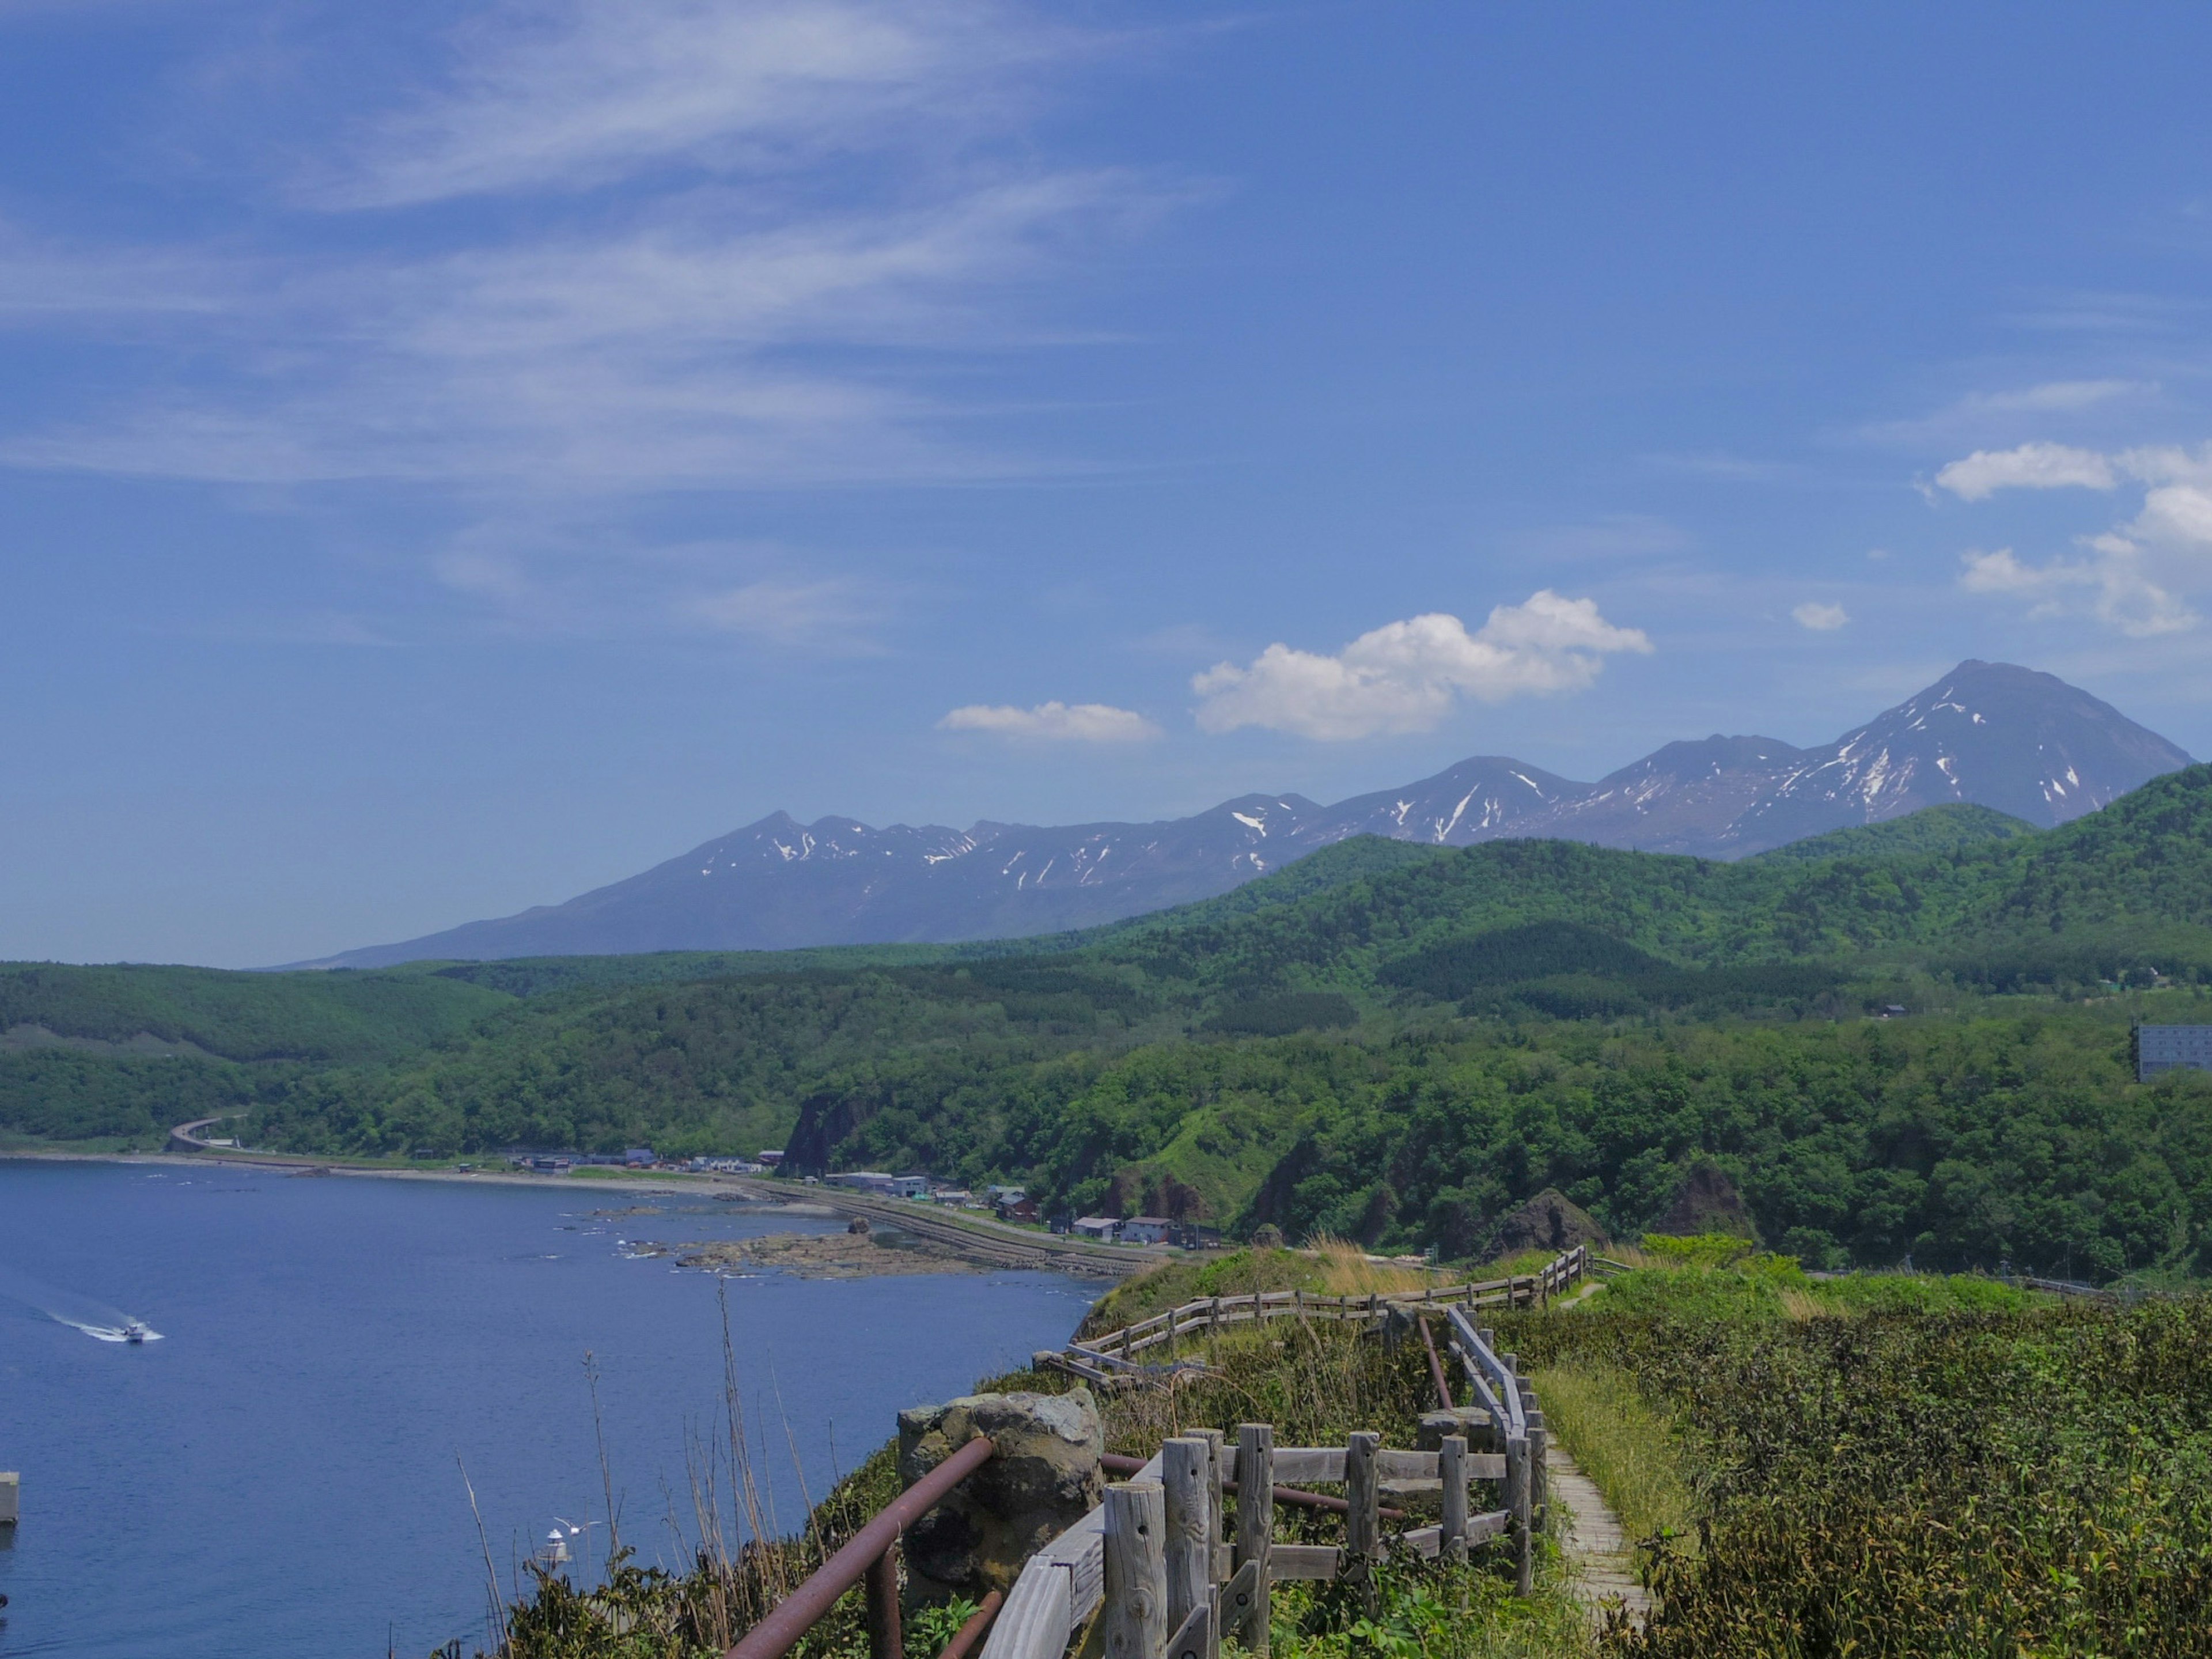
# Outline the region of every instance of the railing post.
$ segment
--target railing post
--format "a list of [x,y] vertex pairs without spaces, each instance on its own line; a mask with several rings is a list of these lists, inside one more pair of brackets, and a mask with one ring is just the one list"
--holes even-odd
[[1255,1581],[1239,1626],[1239,1638],[1245,1650],[1262,1659],[1268,1655],[1271,1622],[1271,1550],[1273,1503],[1273,1431],[1272,1424],[1245,1424],[1239,1427],[1237,1459],[1238,1509],[1235,1564],[1239,1571],[1249,1564],[1256,1564]]
[[868,1567],[864,1581],[866,1615],[871,1659],[902,1659],[903,1648],[899,1592],[899,1546],[896,1539]]
[[1514,1541],[1516,1563],[1516,1594],[1525,1598],[1533,1591],[1533,1539],[1531,1535],[1531,1505],[1529,1447],[1526,1436],[1509,1432],[1505,1441],[1505,1497]]
[[1525,1414],[1531,1449],[1532,1484],[1532,1504],[1540,1524],[1548,1525],[1547,1437],[1542,1411],[1533,1408],[1532,1396],[1524,1396],[1524,1405],[1529,1407]]
[[1381,1435],[1371,1431],[1355,1431],[1348,1437],[1346,1453],[1346,1542],[1347,1565],[1359,1575],[1370,1617],[1376,1606],[1376,1594],[1373,1568],[1380,1547],[1380,1522],[1376,1457]]
[[1442,1439],[1439,1455],[1439,1471],[1442,1486],[1441,1554],[1449,1562],[1462,1562],[1467,1559],[1468,1490],[1465,1460],[1468,1446],[1463,1436],[1453,1435]]
[[1164,1493],[1158,1481],[1134,1481],[1109,1486],[1103,1493],[1103,1638],[1104,1659],[1162,1659],[1167,1639]]
[[1194,1610],[1205,1602],[1212,1581],[1212,1472],[1210,1449],[1204,1438],[1188,1435],[1166,1440],[1162,1453],[1162,1482],[1164,1492],[1166,1607],[1164,1622],[1169,1632],[1179,1631]]

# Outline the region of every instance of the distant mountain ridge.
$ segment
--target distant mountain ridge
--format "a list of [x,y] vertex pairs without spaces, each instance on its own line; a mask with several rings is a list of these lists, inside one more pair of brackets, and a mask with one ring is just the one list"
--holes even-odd
[[1182,820],[1042,828],[981,821],[964,831],[939,825],[876,828],[841,817],[804,824],[780,811],[644,872],[567,902],[300,966],[369,968],[412,960],[724,950],[1014,937],[1085,927],[1218,895],[1329,845],[1364,834],[1447,848],[1504,838],[1547,838],[1731,860],[1839,830],[1886,822],[1933,805],[1967,803],[2048,828],[2096,810],[2152,779],[2191,763],[2186,752],[2055,675],[1970,659],[1927,689],[1829,744],[1808,750],[1759,735],[1674,743],[1589,785],[1504,757],[1476,757],[1413,784],[1322,806],[1299,795],[1247,795]]

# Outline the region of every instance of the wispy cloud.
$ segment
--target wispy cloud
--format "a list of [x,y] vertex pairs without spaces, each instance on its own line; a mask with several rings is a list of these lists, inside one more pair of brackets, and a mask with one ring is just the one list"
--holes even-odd
[[2082,608],[2132,638],[2186,631],[2200,620],[2185,603],[2149,579],[2144,571],[2140,550],[2115,539],[2098,538],[2091,558],[2071,562],[2058,558],[2039,565],[2022,563],[2009,549],[1965,553],[1960,585],[1968,592],[2024,597],[2032,601],[2030,616],[2058,617]]
[[949,143],[1001,119],[1024,101],[1009,70],[1075,48],[1079,37],[1012,7],[960,0],[782,0],[733,6],[714,0],[571,0],[550,7],[500,10],[456,30],[445,84],[371,125],[347,158],[310,184],[313,195],[334,206],[396,206],[492,193],[582,191],[677,161],[713,173],[781,173],[896,140],[942,153]]
[[1555,526],[1532,531],[1516,538],[1519,546],[1535,556],[1564,560],[1638,558],[1681,551],[1692,545],[1692,538],[1679,526],[1662,518],[1644,514],[1623,513],[1605,514],[1583,522]]
[[1014,706],[969,705],[951,710],[938,723],[941,729],[982,732],[1011,738],[1035,741],[1119,744],[1146,740],[1161,734],[1154,722],[1133,711],[1099,703],[1068,704],[1054,700],[1026,708]]
[[812,581],[763,580],[680,599],[679,610],[710,629],[782,648],[826,651],[842,655],[871,654],[880,649],[873,635],[886,609],[878,593],[853,580],[841,578]]
[[1812,631],[1832,631],[1846,626],[1850,619],[1846,610],[1840,603],[1808,601],[1794,606],[1790,615],[1801,627]]
[[2006,390],[1970,392],[1926,415],[1872,423],[1859,429],[1861,437],[1878,443],[1919,446],[1965,442],[2035,430],[2035,424],[2055,414],[2083,414],[2118,403],[2149,398],[2160,391],[2155,381],[2108,377],[2053,380]]
[[[549,11],[499,5],[453,31],[450,70],[436,89],[369,124],[317,175],[306,226],[277,227],[261,246],[70,246],[0,229],[0,325],[147,351],[135,392],[0,436],[0,465],[233,482],[400,479],[430,485],[574,493],[1004,477],[1054,469],[1052,457],[983,434],[964,383],[975,359],[1051,339],[1023,295],[1121,236],[1174,195],[1126,172],[1042,166],[1017,119],[1046,88],[1039,64],[1082,53],[1086,38],[1012,6],[955,0],[792,0],[735,8],[695,0],[571,0]],[[501,198],[496,210],[393,211],[484,195]],[[343,255],[304,251],[331,246],[328,214],[348,216]]]
[[1255,726],[1323,740],[1346,740],[1379,733],[1425,731],[1438,724],[1462,695],[1492,703],[1521,696],[1584,689],[1596,679],[1607,654],[1653,649],[1643,632],[1608,623],[1590,599],[1567,599],[1548,589],[1537,592],[1523,605],[1495,607],[1481,629],[1471,634],[1457,617],[1436,612],[1391,623],[1362,635],[1333,655],[1300,651],[1279,641],[1244,667],[1224,662],[1194,678],[1199,726],[1214,733]]

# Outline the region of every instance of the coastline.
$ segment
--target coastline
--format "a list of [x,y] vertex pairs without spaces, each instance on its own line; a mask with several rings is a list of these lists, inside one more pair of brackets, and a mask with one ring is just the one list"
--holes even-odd
[[[739,1201],[764,1209],[789,1209],[798,1205],[899,1229],[978,1266],[1000,1270],[1038,1270],[1113,1279],[1133,1276],[1169,1258],[1160,1247],[1097,1246],[1035,1232],[982,1218],[955,1214],[821,1186],[786,1192],[760,1177],[665,1170],[634,1173],[606,1166],[608,1173],[579,1176],[502,1170],[417,1169],[204,1146],[190,1152],[109,1152],[62,1148],[0,1150],[0,1158],[151,1165],[169,1168],[215,1166],[285,1172],[293,1176],[333,1176],[558,1188],[580,1194],[739,1194]],[[198,1144],[192,1133],[216,1120],[187,1121],[171,1131],[171,1146]]]

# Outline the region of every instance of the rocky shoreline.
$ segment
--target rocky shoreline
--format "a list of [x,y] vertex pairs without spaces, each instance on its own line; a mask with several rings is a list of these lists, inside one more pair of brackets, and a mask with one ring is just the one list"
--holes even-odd
[[843,1279],[890,1275],[975,1273],[988,1271],[985,1267],[926,1240],[885,1242],[871,1231],[816,1234],[772,1233],[748,1238],[672,1243],[644,1240],[630,1241],[628,1249],[632,1256],[673,1258],[678,1267],[725,1273],[779,1270],[801,1278]]

